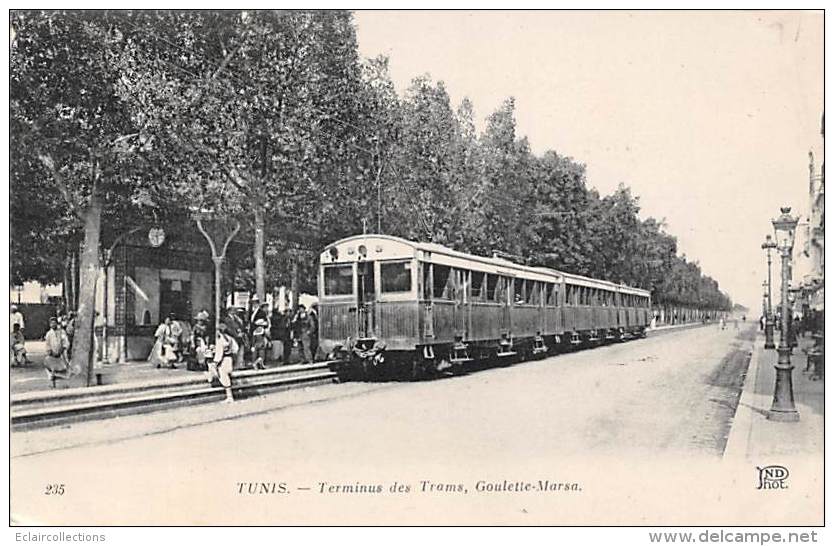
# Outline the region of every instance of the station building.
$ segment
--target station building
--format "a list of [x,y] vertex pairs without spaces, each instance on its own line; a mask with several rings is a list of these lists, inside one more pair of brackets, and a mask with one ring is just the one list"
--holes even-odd
[[201,310],[206,310],[213,314],[214,270],[210,249],[206,241],[196,229],[175,229],[153,228],[138,230],[117,243],[109,253],[109,261],[102,269],[97,286],[97,334],[101,342],[101,358],[108,362],[144,359],[148,357],[154,342],[153,334],[160,323],[170,313],[179,320],[188,321]]

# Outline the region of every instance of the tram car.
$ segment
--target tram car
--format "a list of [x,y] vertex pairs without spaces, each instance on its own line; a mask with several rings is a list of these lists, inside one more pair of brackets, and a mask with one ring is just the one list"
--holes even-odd
[[391,236],[366,234],[349,237],[328,245],[321,254],[318,284],[320,346],[346,373],[366,379],[405,376],[415,379],[445,373],[483,361],[509,362],[570,348],[642,337],[651,319],[650,293],[644,290],[545,268],[520,265],[498,256],[484,257],[462,253],[434,243],[415,242]]

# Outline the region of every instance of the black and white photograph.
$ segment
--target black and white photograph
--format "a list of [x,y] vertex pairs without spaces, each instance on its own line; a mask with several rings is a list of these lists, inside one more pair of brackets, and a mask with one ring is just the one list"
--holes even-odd
[[[207,9],[9,9],[8,116],[10,343],[9,380],[9,519],[19,541],[67,541],[65,527],[256,526],[493,526],[721,528],[720,540],[672,529],[639,542],[817,542],[824,518],[824,12],[820,10],[454,10],[246,9],[228,5]],[[759,528],[754,537],[735,536],[738,527]]]

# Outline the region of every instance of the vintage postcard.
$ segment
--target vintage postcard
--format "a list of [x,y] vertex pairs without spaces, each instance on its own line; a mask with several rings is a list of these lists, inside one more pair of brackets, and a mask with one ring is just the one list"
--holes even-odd
[[[820,526],[824,524],[824,15],[822,11],[658,11],[44,10],[9,11],[10,521],[13,526],[710,526]],[[798,531],[781,542],[815,542]],[[690,541],[744,541],[730,535]]]

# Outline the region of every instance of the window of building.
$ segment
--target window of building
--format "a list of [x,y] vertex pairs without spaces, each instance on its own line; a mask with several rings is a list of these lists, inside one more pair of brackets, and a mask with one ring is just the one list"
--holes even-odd
[[387,293],[410,292],[412,285],[412,279],[411,275],[412,269],[410,260],[403,262],[386,262],[380,263],[381,293]]
[[346,265],[324,266],[324,294],[328,296],[349,295],[353,293],[353,268],[351,264]]

